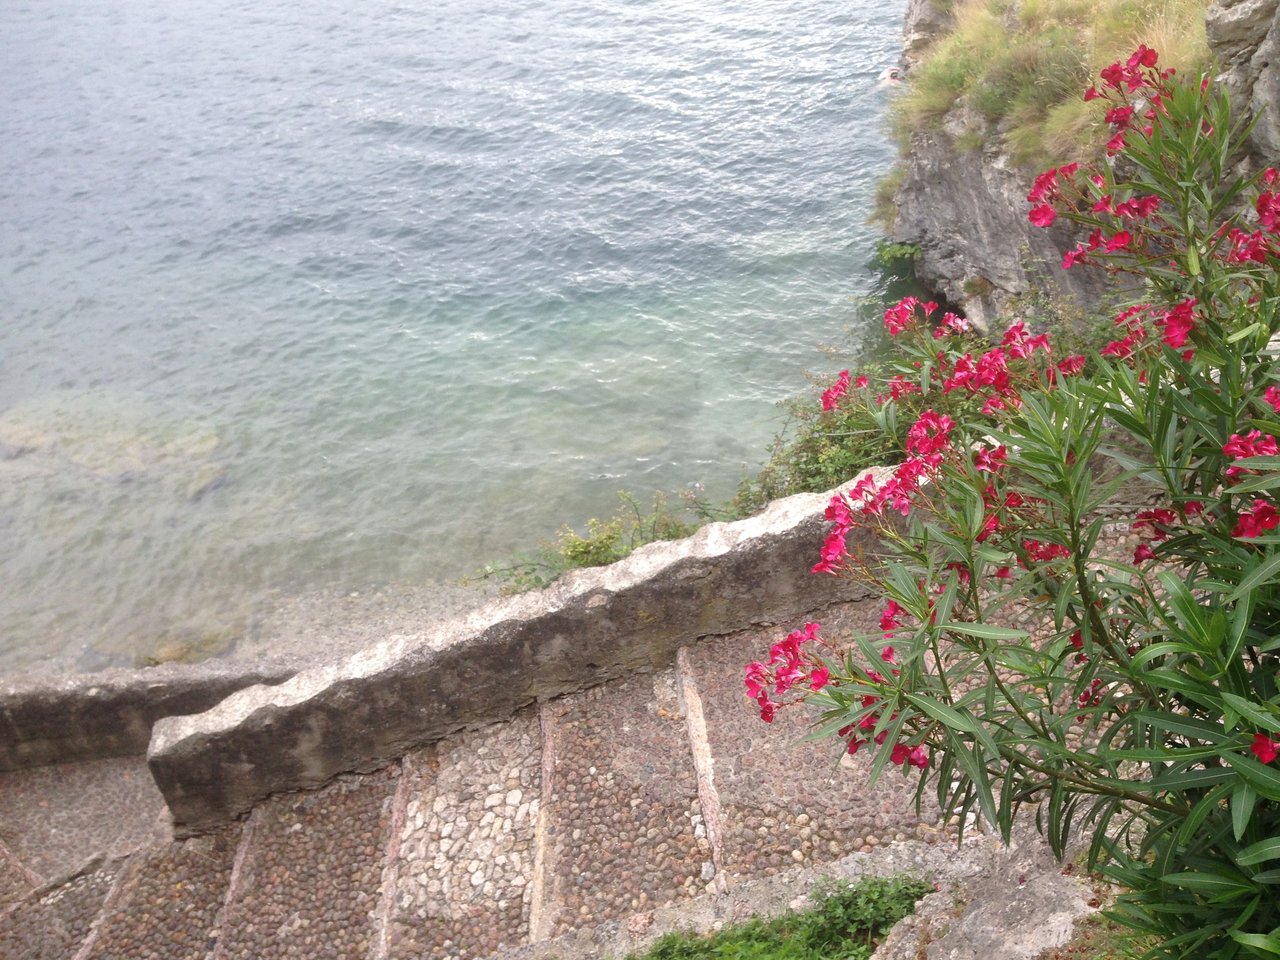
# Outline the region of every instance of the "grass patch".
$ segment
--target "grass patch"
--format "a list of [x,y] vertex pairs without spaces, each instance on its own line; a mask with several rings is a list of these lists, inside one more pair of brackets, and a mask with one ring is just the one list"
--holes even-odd
[[907,878],[880,879],[867,878],[854,885],[833,882],[819,888],[813,910],[787,914],[771,920],[756,919],[706,936],[690,933],[669,934],[656,942],[647,953],[630,955],[628,960],[865,960],[897,921],[914,911],[915,903],[934,888],[926,882]]
[[581,530],[566,525],[560,529],[555,541],[543,543],[534,554],[518,557],[506,564],[485,566],[473,579],[495,579],[503,583],[504,592],[513,593],[545,587],[570,570],[608,565],[624,558],[644,544],[689,536],[710,517],[700,514],[698,502],[689,498],[687,510],[674,506],[666,494],[658,491],[647,506],[631,493],[623,491],[618,493],[620,509],[608,519],[590,518]]
[[1100,111],[1085,108],[1079,94],[1105,65],[1128,56],[1140,42],[1160,51],[1161,64],[1195,76],[1209,67],[1209,52],[1203,23],[1207,0],[965,0],[954,5],[955,29],[936,43],[923,62],[909,76],[905,92],[894,102],[894,128],[904,144],[913,131],[934,125],[964,97],[982,129],[969,132],[974,135],[1000,135],[1016,161],[1029,165],[1044,165],[1098,156],[1106,137]]

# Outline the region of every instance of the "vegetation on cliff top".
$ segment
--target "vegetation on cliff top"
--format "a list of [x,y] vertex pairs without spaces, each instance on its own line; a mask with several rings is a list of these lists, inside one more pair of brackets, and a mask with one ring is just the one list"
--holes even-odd
[[923,62],[909,75],[907,87],[894,104],[895,133],[904,143],[913,131],[939,122],[963,97],[970,110],[971,127],[958,135],[961,143],[977,149],[995,132],[1018,162],[1032,165],[1100,156],[1108,133],[1100,117],[1081,100],[1080,91],[1101,68],[1131,50],[1139,40],[1161,51],[1162,63],[1195,77],[1210,63],[1204,23],[1207,0],[962,0],[953,4],[954,30],[936,42]]

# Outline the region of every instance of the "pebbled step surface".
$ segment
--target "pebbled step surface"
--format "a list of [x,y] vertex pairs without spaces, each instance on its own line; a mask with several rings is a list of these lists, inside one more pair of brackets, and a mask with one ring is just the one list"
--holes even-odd
[[[915,779],[904,779],[896,768],[888,768],[873,789],[866,784],[871,761],[867,755],[841,758],[834,740],[805,742],[811,716],[803,709],[780,710],[773,724],[760,721],[742,686],[742,666],[755,659],[768,659],[769,647],[789,631],[789,625],[702,642],[689,650],[689,663],[703,703],[708,739],[714,760],[714,782],[722,808],[721,831],[724,869],[730,875],[751,878],[770,875],[790,867],[815,865],[899,839],[939,837],[937,812],[927,807],[921,818],[914,813]],[[830,618],[832,638],[857,630],[877,630],[878,612],[864,611],[859,619],[847,613],[839,630]]]
[[20,900],[34,889],[31,875],[9,851],[0,839],[0,915],[6,906]]
[[320,791],[276,796],[257,808],[246,827],[245,850],[213,960],[314,960],[364,957],[369,955],[373,913],[377,910],[391,798],[396,786],[397,770],[391,769],[379,775],[341,778]]
[[715,875],[698,796],[696,775],[678,699],[674,669],[651,675],[637,675],[558,700],[547,706],[552,730],[553,770],[548,811],[546,905],[540,938],[559,936],[578,927],[626,917],[702,893]]
[[135,855],[119,896],[101,925],[91,949],[81,960],[205,960],[216,946],[218,917],[225,903],[232,866],[242,828],[239,824],[206,836],[179,843],[170,843]]
[[535,850],[542,784],[542,738],[536,711],[526,711],[509,723],[444,740],[431,751],[407,757],[407,805],[400,835],[395,898],[390,925],[388,956],[394,959],[488,956],[501,948],[528,942],[534,883]]
[[87,865],[85,871],[53,886],[40,889],[0,916],[0,960],[71,960],[85,939],[122,867],[120,861],[99,861]]
[[82,763],[48,766],[0,774],[0,830],[14,855],[31,871],[45,881],[70,873],[98,853],[117,858],[165,837],[166,811],[163,799],[155,786],[144,757],[123,757]]

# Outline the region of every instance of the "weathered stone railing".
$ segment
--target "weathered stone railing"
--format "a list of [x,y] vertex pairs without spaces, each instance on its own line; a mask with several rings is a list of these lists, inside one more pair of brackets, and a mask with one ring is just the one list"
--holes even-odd
[[165,716],[203,712],[243,687],[281,683],[298,671],[297,665],[214,661],[195,665],[166,665],[140,670],[115,669],[99,673],[58,676],[28,676],[0,681],[0,772],[51,764],[145,753],[154,723]]
[[[505,719],[521,707],[614,678],[636,668],[670,664],[680,646],[761,623],[780,622],[850,596],[857,590],[846,582],[809,573],[825,533],[823,513],[829,495],[799,495],[773,503],[762,515],[743,521],[711,524],[687,540],[647,545],[614,566],[574,572],[545,590],[502,600],[415,636],[393,636],[343,660],[305,670],[283,684],[242,689],[205,713],[161,719],[156,725],[148,756],[151,770],[169,805],[179,836],[205,830],[247,811],[261,798],[282,790],[317,786],[341,772],[372,770],[413,748],[468,727]],[[852,551],[874,549],[871,541],[851,544]]]

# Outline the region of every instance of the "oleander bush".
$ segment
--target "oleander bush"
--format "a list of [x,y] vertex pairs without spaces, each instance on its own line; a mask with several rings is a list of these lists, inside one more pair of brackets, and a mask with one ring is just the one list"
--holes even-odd
[[[1064,256],[1063,267],[1139,276],[1144,296],[1115,316],[1112,338],[1094,357],[1057,351],[1048,336],[1015,321],[995,346],[974,336],[962,318],[911,297],[885,312],[886,327],[899,346],[886,377],[842,373],[822,397],[827,418],[873,402],[889,443],[902,439],[898,467],[865,475],[829,502],[831,530],[813,570],[875,584],[886,602],[876,633],[835,639],[813,622],[795,630],[746,668],[746,688],[764,720],[804,703],[817,714],[815,735],[834,737],[846,753],[870,752],[873,780],[895,765],[934,792],[947,814],[977,812],[1006,838],[1025,807],[1059,856],[1083,843],[1089,863],[1124,888],[1111,915],[1153,941],[1152,958],[1223,958],[1280,956],[1280,511],[1280,368],[1277,364],[1280,292],[1280,175],[1272,168],[1250,178],[1234,175],[1246,131],[1206,79],[1181,80],[1142,45],[1128,59],[1108,65],[1084,97],[1107,127],[1106,160],[1087,168],[1072,163],[1040,175],[1028,194],[1032,224],[1071,220],[1087,238]],[[861,527],[878,535],[885,557],[850,552],[848,534]],[[1141,537],[1133,554],[1118,554],[1105,532],[1119,521]],[[1150,492],[1146,507],[1115,517],[1116,493]]]

